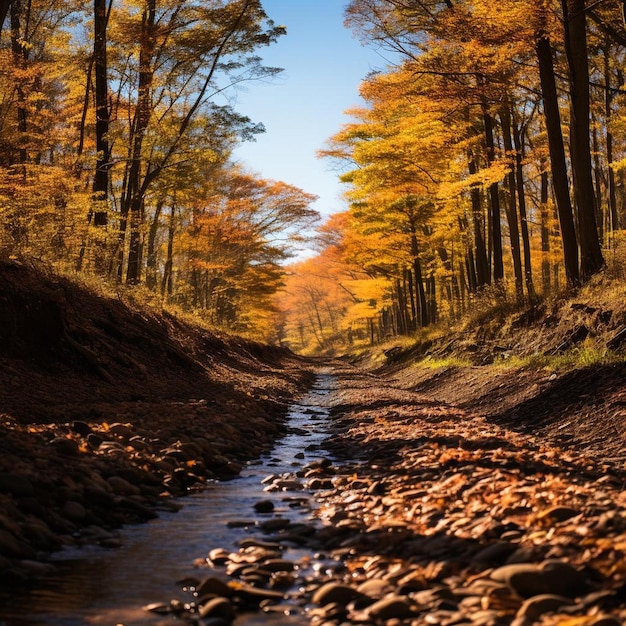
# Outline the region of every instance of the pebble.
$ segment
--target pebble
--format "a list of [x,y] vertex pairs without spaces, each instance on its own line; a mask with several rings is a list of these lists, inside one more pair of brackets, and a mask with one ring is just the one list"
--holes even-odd
[[209,600],[205,603],[200,605],[198,613],[201,618],[214,617],[224,618],[228,620],[233,620],[236,614],[233,606],[227,598],[217,597]]
[[266,499],[255,502],[254,507],[255,511],[262,513],[270,513],[274,510],[275,506],[273,501]]

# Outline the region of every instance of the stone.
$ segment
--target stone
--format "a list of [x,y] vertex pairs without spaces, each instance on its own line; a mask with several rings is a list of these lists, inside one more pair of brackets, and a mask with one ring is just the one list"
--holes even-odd
[[227,598],[232,596],[233,590],[225,582],[216,577],[207,577],[198,584],[195,592],[198,597],[202,597],[211,594]]
[[230,558],[230,553],[226,550],[222,548],[215,548],[210,551],[208,555],[207,560],[213,565],[224,565],[229,562]]
[[78,442],[73,439],[65,437],[56,437],[49,442],[49,445],[62,455],[69,456],[75,456],[79,454],[79,446]]
[[87,442],[90,447],[94,449],[98,449],[104,441],[102,437],[94,433],[92,433],[87,436]]
[[357,591],[373,599],[380,599],[394,590],[394,587],[386,580],[378,578],[373,578],[362,583],[357,587]]
[[352,587],[341,583],[333,582],[329,582],[324,584],[316,590],[312,597],[312,602],[319,605],[323,605],[331,603],[338,603],[344,606],[356,599],[364,597],[364,595]]
[[551,593],[568,597],[574,597],[584,592],[588,587],[585,575],[579,570],[572,565],[564,561],[556,560],[547,560],[541,563],[541,568],[545,576],[550,581]]
[[404,619],[410,617],[413,613],[411,606],[408,600],[404,598],[395,596],[391,596],[380,599],[369,607],[366,611],[368,615],[377,620]]
[[93,431],[90,425],[82,420],[77,420],[72,423],[71,428],[73,432],[82,436],[86,436],[92,433]]
[[84,520],[87,514],[85,507],[81,503],[74,501],[69,501],[64,504],[62,511],[63,515],[71,520],[76,522],[80,522]]
[[109,432],[119,437],[124,438],[129,438],[134,434],[131,425],[117,422],[110,425],[108,429]]
[[282,592],[269,589],[261,589],[245,584],[239,584],[233,589],[234,596],[239,598],[243,601],[250,604],[258,605],[265,600],[278,601],[284,600],[285,596]]
[[229,520],[226,524],[228,528],[247,528],[256,526],[257,524],[256,520],[234,519],[236,520]]
[[472,558],[473,561],[479,563],[496,563],[506,561],[507,558],[517,550],[518,546],[508,542],[500,541],[485,547],[474,555]]
[[112,476],[107,479],[108,483],[116,494],[129,496],[132,495],[137,495],[140,493],[140,489],[135,485],[132,484],[119,476]]
[[563,606],[571,604],[571,599],[562,596],[550,594],[541,594],[528,599],[523,602],[517,613],[516,618],[524,618],[528,620],[537,621],[543,614],[555,611]]
[[266,520],[260,523],[259,525],[262,530],[266,532],[272,532],[284,529],[288,527],[291,523],[289,519],[285,518],[277,517],[277,518]]
[[285,559],[274,558],[263,561],[261,564],[261,568],[269,572],[289,572],[295,570],[295,565],[292,561]]
[[552,594],[573,597],[584,591],[586,587],[586,581],[584,575],[570,564],[563,561],[553,560],[548,560],[539,565],[529,563],[505,565],[491,572],[491,579],[506,583],[509,588],[523,598],[528,598],[539,595]]
[[268,499],[264,499],[256,502],[254,506],[255,511],[262,513],[271,513],[275,507],[273,501]]
[[580,514],[580,510],[565,506],[554,506],[541,511],[537,515],[537,519],[549,524],[559,523],[567,520]]
[[5,530],[0,529],[0,554],[11,557],[35,559],[36,555],[35,551],[16,537],[11,533]]
[[209,600],[204,604],[201,605],[199,609],[199,614],[201,618],[220,617],[231,621],[235,616],[235,611],[231,603],[227,598],[221,597],[217,597]]

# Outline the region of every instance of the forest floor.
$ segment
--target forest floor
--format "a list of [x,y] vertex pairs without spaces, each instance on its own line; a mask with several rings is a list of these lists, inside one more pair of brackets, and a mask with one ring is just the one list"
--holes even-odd
[[[333,594],[312,594],[321,611],[312,615],[318,623],[435,624],[555,624],[613,626],[626,620],[626,367],[623,354],[626,322],[623,290],[607,304],[593,294],[500,317],[496,313],[474,325],[407,346],[393,346],[334,364],[339,386],[333,397],[334,435],[329,444],[340,465],[315,469],[321,482],[314,491],[326,529],[307,538],[344,561],[345,570],[332,575]],[[64,279],[11,262],[0,267],[0,574],[4,580],[24,579],[38,573],[40,553],[78,542],[116,545],[114,529],[121,524],[149,519],[175,496],[200,487],[209,479],[232,477],[283,433],[287,406],[311,385],[320,362],[302,359],[283,350],[215,334],[163,312],[151,312],[123,298],[105,298]],[[582,356],[607,349],[606,358],[584,365]],[[565,365],[562,356],[575,353],[579,363]],[[355,596],[356,581],[369,586]]]

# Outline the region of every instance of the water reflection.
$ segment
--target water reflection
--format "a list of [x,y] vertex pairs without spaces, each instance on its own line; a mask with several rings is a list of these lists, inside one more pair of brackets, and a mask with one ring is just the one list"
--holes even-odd
[[[162,513],[159,518],[145,524],[126,528],[121,532],[123,545],[119,550],[94,547],[65,550],[54,557],[56,571],[28,595],[0,596],[0,626],[82,626],[91,625],[158,626],[175,624],[174,619],[142,611],[141,606],[174,598],[189,600],[176,584],[179,580],[199,574],[193,565],[193,560],[205,556],[212,547],[232,547],[248,532],[242,528],[229,528],[227,522],[236,519],[253,519],[260,516],[252,508],[259,499],[271,497],[275,502],[275,512],[294,520],[307,515],[306,508],[289,507],[288,497],[303,494],[265,493],[261,481],[269,474],[293,471],[295,464],[304,464],[324,454],[322,444],[327,435],[328,406],[327,400],[333,379],[327,375],[321,375],[312,391],[290,411],[289,424],[296,432],[286,436],[269,455],[246,468],[239,477],[227,482],[210,484],[203,492],[191,495],[181,500],[183,507],[178,513]],[[239,617],[236,626],[252,626],[263,623],[294,625],[298,618],[274,615],[265,618],[260,615]]]

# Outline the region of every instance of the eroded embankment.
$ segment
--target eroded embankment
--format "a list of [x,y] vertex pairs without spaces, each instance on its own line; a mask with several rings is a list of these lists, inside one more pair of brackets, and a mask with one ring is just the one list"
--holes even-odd
[[289,402],[311,384],[313,373],[304,362],[288,352],[235,338],[219,336],[165,313],[149,312],[132,302],[98,295],[67,280],[16,264],[1,264],[0,269],[0,579],[15,582],[27,575],[38,555],[69,543],[91,542],[116,543],[110,531],[125,523],[148,519],[173,496],[201,486],[209,478],[235,476],[243,461],[258,456],[284,431],[283,422]]

